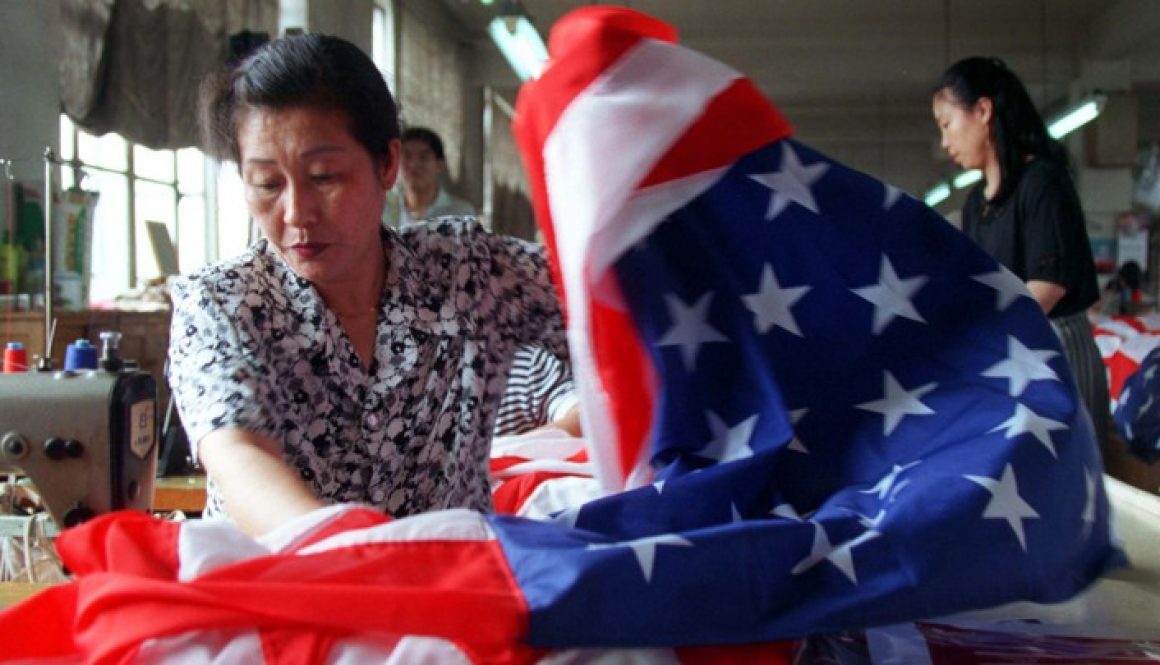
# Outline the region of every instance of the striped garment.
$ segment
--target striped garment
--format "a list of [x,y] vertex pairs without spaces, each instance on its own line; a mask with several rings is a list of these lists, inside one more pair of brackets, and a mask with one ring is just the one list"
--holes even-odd
[[1091,324],[1085,312],[1049,319],[1061,341],[1064,353],[1072,371],[1076,385],[1091,418],[1095,435],[1102,450],[1107,444],[1107,439],[1111,425],[1111,412],[1109,404],[1109,390],[1106,367],[1094,339]]
[[571,373],[566,365],[544,347],[524,346],[517,352],[508,375],[508,383],[499,408],[494,427],[494,436],[504,436],[522,433],[557,420],[567,414],[578,402],[574,389]]

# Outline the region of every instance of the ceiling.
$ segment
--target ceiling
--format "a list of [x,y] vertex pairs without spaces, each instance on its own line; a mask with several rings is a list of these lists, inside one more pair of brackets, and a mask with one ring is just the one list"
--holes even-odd
[[[588,4],[620,4],[662,18],[676,27],[682,44],[723,61],[749,76],[787,115],[802,140],[832,156],[916,194],[956,170],[941,153],[930,109],[930,87],[948,63],[968,55],[984,54],[1002,57],[1018,72],[1046,113],[1060,107],[1072,95],[1095,89],[1129,88],[1140,100],[1141,140],[1160,141],[1160,103],[1160,3],[1153,0],[636,0],[618,3],[591,3],[572,0],[523,0],[523,5],[543,36],[566,11]],[[473,40],[488,49],[485,27],[503,0],[486,7],[477,0],[442,0]],[[487,84],[514,87],[514,76]]]

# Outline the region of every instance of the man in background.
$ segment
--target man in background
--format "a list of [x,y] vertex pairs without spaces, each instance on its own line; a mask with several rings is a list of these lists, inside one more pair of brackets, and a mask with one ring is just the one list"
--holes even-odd
[[442,186],[441,177],[446,170],[445,154],[442,140],[436,132],[426,127],[412,127],[402,132],[401,137],[402,148],[399,187],[390,193],[384,211],[384,223],[393,228],[398,229],[421,220],[448,215],[475,215],[475,210],[471,204],[448,193]]

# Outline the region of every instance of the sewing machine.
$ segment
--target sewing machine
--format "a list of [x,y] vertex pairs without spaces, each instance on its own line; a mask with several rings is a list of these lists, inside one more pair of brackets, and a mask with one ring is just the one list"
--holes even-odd
[[[51,351],[55,323],[53,303],[53,260],[45,263],[45,349],[34,371],[10,371],[0,374],[0,475],[26,476],[33,483],[56,527],[61,530],[84,522],[99,514],[122,509],[151,509],[158,452],[157,385],[152,375],[139,370],[120,356],[120,332],[101,332],[102,351],[99,363],[90,345],[71,362],[67,352],[63,371],[54,369]],[[50,147],[45,148],[45,256],[53,257],[53,174],[57,161]],[[5,351],[5,367],[10,363]]]
[[82,523],[96,515],[120,509],[150,510],[157,459],[158,426],[156,408],[156,382],[149,373],[119,368],[75,371],[53,371],[0,374],[0,474],[23,474],[34,484],[58,529]]

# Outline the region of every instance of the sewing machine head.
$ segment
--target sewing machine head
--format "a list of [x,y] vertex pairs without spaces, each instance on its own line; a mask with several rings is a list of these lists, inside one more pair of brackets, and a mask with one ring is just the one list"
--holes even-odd
[[63,529],[80,523],[96,515],[120,509],[151,509],[157,454],[156,382],[150,374],[134,370],[98,369],[75,371],[27,372],[0,374],[0,474],[24,474],[33,482],[56,525]]

